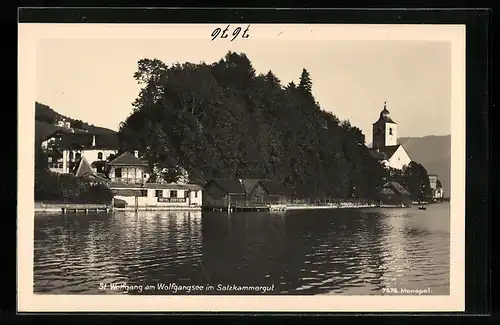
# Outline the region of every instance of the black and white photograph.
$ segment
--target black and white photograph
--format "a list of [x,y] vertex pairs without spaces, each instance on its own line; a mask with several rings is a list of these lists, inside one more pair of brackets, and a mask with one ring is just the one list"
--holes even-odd
[[[41,310],[92,308],[147,308],[142,303],[169,309],[255,308],[261,310],[280,308],[323,310],[379,308],[384,309],[463,309],[464,281],[465,38],[463,26],[319,25],[296,24],[100,25],[20,24],[20,71],[19,131],[21,171],[20,190],[25,201],[19,211],[19,270],[27,308]],[[189,296],[190,302],[172,301]]]

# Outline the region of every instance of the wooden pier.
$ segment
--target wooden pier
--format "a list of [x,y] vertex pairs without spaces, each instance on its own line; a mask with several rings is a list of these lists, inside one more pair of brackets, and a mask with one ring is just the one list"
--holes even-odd
[[245,205],[235,205],[230,207],[230,212],[263,212],[270,211],[270,206],[255,204],[249,204]]
[[204,206],[203,210],[215,211],[236,212],[259,212],[280,211],[286,211],[286,205],[282,205],[260,204],[249,204],[233,204],[230,206]]
[[61,210],[64,214],[71,213],[83,213],[87,214],[92,212],[96,213],[101,212],[109,213],[112,209],[110,206],[106,205],[81,204],[72,204],[70,205],[63,206],[62,205]]
[[55,202],[35,202],[35,214],[56,213],[61,213],[65,214],[70,213],[81,213],[85,214],[90,213],[96,213],[101,212],[108,213],[113,211],[113,206],[109,204],[94,204],[90,203],[84,204],[73,203]]

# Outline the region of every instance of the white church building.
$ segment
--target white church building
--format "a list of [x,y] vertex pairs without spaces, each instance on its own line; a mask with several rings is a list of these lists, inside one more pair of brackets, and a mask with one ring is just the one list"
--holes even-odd
[[380,160],[385,166],[401,170],[411,162],[411,159],[403,146],[398,143],[398,124],[391,118],[390,113],[387,109],[385,102],[384,104],[384,108],[381,112],[378,120],[373,125],[373,135],[372,148],[371,152],[373,156]]

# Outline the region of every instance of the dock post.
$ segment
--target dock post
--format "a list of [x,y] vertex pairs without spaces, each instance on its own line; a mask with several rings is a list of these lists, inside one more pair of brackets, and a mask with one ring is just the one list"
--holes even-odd
[[138,196],[135,196],[135,212],[139,211],[138,210]]

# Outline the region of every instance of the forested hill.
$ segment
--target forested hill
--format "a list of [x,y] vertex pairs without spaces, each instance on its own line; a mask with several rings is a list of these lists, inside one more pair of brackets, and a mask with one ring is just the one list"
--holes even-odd
[[423,165],[430,174],[437,174],[442,184],[445,198],[450,196],[451,183],[451,135],[445,135],[441,136],[431,135],[433,136],[400,138],[399,141],[405,148],[412,159],[417,161]]
[[296,190],[297,194],[309,197],[373,197],[384,181],[385,170],[368,153],[361,130],[322,110],[317,103],[312,93],[313,80],[306,69],[297,68],[298,83],[290,82],[283,86],[280,81],[272,72],[257,75],[246,55],[229,52],[223,59],[213,64],[176,64],[171,67],[156,59],[144,59],[138,62],[138,70],[133,77],[143,86],[134,106],[134,111],[123,123],[120,130],[122,138],[132,147],[141,148],[151,167],[169,168],[164,177],[173,182],[180,173],[179,166],[185,168],[193,181],[202,181],[215,177],[248,177],[273,178],[281,181]]
[[38,122],[37,125],[50,127],[48,126],[56,124],[56,121],[63,118],[71,122],[71,126],[76,129],[87,130],[90,132],[103,133],[117,133],[114,131],[106,128],[95,126],[91,124],[62,115],[57,112],[49,106],[35,101],[35,119]]

